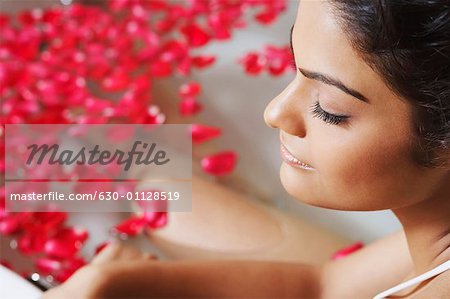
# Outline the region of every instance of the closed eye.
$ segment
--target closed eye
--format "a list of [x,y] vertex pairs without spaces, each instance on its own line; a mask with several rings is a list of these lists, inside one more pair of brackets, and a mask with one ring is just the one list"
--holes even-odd
[[313,116],[321,119],[326,123],[334,125],[338,125],[342,123],[347,120],[351,116],[342,115],[338,115],[327,112],[321,107],[319,101],[317,101],[312,105],[311,110]]

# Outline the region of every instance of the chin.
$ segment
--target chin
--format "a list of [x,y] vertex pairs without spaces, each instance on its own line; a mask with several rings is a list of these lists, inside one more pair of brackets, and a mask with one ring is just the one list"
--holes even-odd
[[[280,180],[286,192],[300,202],[313,206],[332,210],[353,211],[369,211],[374,210],[347,202],[342,198],[338,196],[326,196],[319,192],[324,190],[319,186],[318,179],[314,173],[308,173],[301,169],[296,169],[283,163],[280,168]],[[361,201],[357,202],[361,204]]]
[[282,162],[280,169],[280,180],[286,192],[299,201],[306,204],[319,207],[329,208],[329,204],[325,204],[320,198],[317,193],[317,186],[316,182],[317,178],[314,177],[314,173],[307,171],[308,170],[297,169]]

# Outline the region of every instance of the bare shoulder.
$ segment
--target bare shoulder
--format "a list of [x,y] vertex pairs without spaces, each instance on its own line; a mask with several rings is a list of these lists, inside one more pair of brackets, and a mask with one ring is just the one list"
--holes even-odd
[[431,298],[442,299],[446,299],[450,298],[450,271],[447,271],[437,276],[429,282],[426,286],[411,297],[411,299],[426,299]]
[[378,293],[383,291],[397,284],[406,278],[411,273],[413,266],[406,239],[403,230],[401,230],[384,237],[367,245],[362,249],[342,259],[328,263],[324,268],[322,280],[324,298],[358,298],[372,297]]

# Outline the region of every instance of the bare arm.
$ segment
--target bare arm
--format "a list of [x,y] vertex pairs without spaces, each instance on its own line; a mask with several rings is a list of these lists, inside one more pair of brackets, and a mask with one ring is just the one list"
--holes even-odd
[[131,254],[124,247],[107,248],[88,266],[79,271],[63,285],[47,293],[45,298],[103,298],[206,297],[227,298],[234,297],[309,298],[331,298],[335,299],[346,298],[368,298],[400,281],[411,272],[412,266],[403,232],[398,232],[367,246],[367,247],[341,260],[326,263],[322,266],[280,262],[244,261],[150,261],[137,254]]
[[59,298],[203,298],[253,298],[319,298],[319,278],[322,267],[280,262],[248,261],[177,261],[121,260],[98,265],[87,266],[76,273],[63,285],[47,292],[44,299]]
[[[143,264],[139,265],[125,264],[113,275],[114,287],[109,294],[120,293],[119,289],[126,290],[125,286],[133,281],[139,281],[143,286],[147,282],[148,288],[146,294],[155,294],[155,296],[212,297],[224,298],[237,297],[302,298],[344,299],[351,298],[371,298],[377,293],[401,281],[411,273],[412,263],[403,231],[398,231],[367,246],[363,249],[341,260],[328,262],[321,266],[293,263],[246,261],[205,261],[161,262],[153,268]],[[124,274],[128,276],[127,280],[122,280]],[[155,281],[155,285],[150,285],[148,281]],[[129,294],[127,290],[123,295]],[[150,276],[151,280],[146,279]]]
[[239,261],[180,261],[154,262],[135,262],[131,263],[124,261],[111,266],[108,286],[102,290],[101,297],[110,298],[152,298],[171,297],[196,298],[201,297],[228,298],[232,297],[283,298],[320,298],[318,286],[320,271],[320,267],[298,264],[275,262]]

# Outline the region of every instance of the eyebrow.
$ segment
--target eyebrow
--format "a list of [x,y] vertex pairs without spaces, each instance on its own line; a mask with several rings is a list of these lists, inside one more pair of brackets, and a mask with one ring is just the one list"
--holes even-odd
[[[328,85],[333,86],[363,102],[369,103],[368,99],[363,95],[359,92],[353,89],[346,86],[339,80],[331,77],[322,73],[312,71],[308,70],[298,67],[298,69],[302,74],[304,76],[309,79],[316,80]],[[293,55],[294,53],[292,39],[293,30],[295,24],[291,26],[290,35],[290,47]]]

